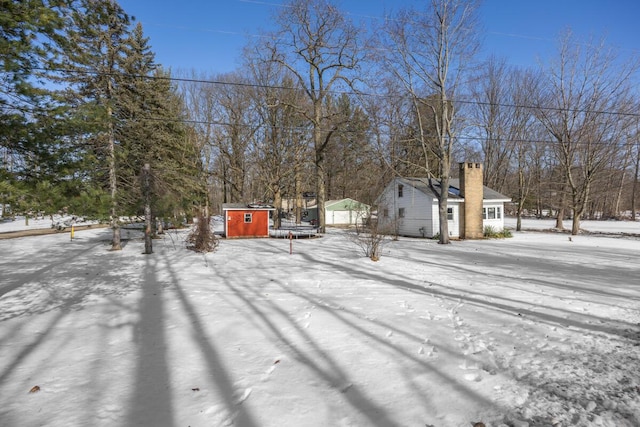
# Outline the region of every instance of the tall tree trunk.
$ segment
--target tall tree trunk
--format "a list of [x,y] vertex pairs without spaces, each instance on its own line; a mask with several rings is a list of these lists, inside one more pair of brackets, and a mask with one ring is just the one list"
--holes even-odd
[[564,228],[563,222],[565,214],[566,198],[566,185],[564,182],[561,189],[560,201],[559,202],[556,219],[556,223],[555,228],[562,231]]
[[[448,217],[448,198],[446,195],[438,200],[438,209],[440,222],[439,231],[440,235],[438,244],[449,244],[450,242],[449,236]],[[440,182],[444,185],[443,181]]]
[[616,220],[620,218],[620,206],[624,184],[626,177],[626,172],[628,163],[625,161],[625,166],[622,170],[620,174],[620,180],[618,186],[618,190],[616,194],[613,210],[613,216]]
[[294,193],[295,203],[294,207],[295,213],[295,220],[296,224],[301,224],[302,220],[303,195],[302,186],[302,170],[300,158],[301,157],[300,153],[296,153],[296,159],[294,167]]
[[145,226],[145,249],[144,254],[149,254],[153,253],[152,246],[152,237],[153,229],[152,225],[153,217],[152,219],[151,198],[150,171],[150,166],[147,162],[142,169],[142,186],[144,202]]
[[558,209],[556,217],[556,221],[555,228],[559,230],[564,230],[563,220],[565,215],[565,208],[562,206],[558,208]]
[[280,186],[276,184],[277,185],[273,185],[274,201],[274,205],[275,209],[274,213],[273,224],[274,229],[278,229],[281,228],[282,208],[282,196]]
[[228,184],[227,167],[223,159],[221,167],[222,169],[222,183],[223,203],[229,203],[228,188]]
[[325,233],[326,226],[325,209],[325,189],[324,154],[320,151],[316,151],[316,201],[318,220],[318,233]]
[[[108,130],[108,156],[109,178],[111,201],[111,213],[112,245],[111,250],[121,250],[121,232],[119,223],[117,178],[116,169],[115,134],[114,125],[112,119],[112,111],[111,106],[107,106]],[[111,87],[111,83],[109,81],[109,87]]]
[[580,228],[580,218],[581,214],[577,209],[573,209],[572,226],[571,234],[575,236],[579,234]]
[[518,198],[516,216],[516,231],[521,231],[522,227],[522,216],[523,208],[526,196],[524,189],[525,182],[523,170],[519,167],[518,174]]
[[636,155],[635,169],[633,185],[632,184],[631,207],[632,221],[636,221],[636,202],[635,204],[636,199],[638,184],[640,169],[640,151]]
[[589,201],[590,193],[590,187],[589,183],[585,183],[582,189],[572,189],[572,212],[573,214],[571,235],[578,235],[580,230],[580,223],[582,216],[585,211]]
[[440,170],[441,175],[440,180],[440,196],[438,197],[439,227],[439,244],[450,244],[448,220],[448,206],[449,170],[450,166],[444,158],[441,163]]

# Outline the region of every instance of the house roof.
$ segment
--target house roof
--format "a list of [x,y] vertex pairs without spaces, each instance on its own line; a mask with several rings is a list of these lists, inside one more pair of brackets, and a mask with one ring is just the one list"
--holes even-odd
[[[437,194],[430,188],[428,178],[397,178],[397,180],[406,185],[412,186],[427,195],[433,197],[437,197]],[[483,200],[501,202],[510,202],[512,199],[486,186],[483,186]],[[450,178],[449,183],[449,199],[457,200],[463,200],[464,198],[460,196],[460,180],[456,178]],[[440,190],[439,181],[434,180],[434,185],[436,190]]]

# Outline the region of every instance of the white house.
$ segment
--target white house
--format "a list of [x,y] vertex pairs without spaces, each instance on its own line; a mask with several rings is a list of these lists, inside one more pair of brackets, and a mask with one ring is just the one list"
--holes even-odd
[[[482,238],[484,227],[490,226],[496,231],[504,230],[504,204],[512,199],[482,185],[482,165],[477,163],[460,163],[460,179],[451,179],[448,191],[448,230],[451,238]],[[439,233],[438,199],[427,178],[396,178],[387,185],[377,202],[379,226],[388,228],[390,232],[405,236],[432,238]],[[440,191],[439,182],[434,180],[435,191]]]

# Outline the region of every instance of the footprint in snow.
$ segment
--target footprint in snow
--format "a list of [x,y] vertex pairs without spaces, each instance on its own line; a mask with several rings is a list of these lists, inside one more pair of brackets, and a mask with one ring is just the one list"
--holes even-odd
[[276,368],[276,366],[280,363],[281,359],[280,358],[276,358],[271,366],[266,370],[261,379],[262,381],[266,381]]
[[306,312],[295,320],[300,321],[310,318],[311,314],[310,312]]
[[236,394],[235,403],[237,405],[241,404],[248,398],[252,391],[252,387],[251,389],[250,387],[239,393]]
[[459,365],[459,368],[463,370],[479,370],[480,368],[480,364],[479,366],[478,362],[472,361],[465,359],[461,365]]
[[468,373],[463,376],[464,379],[471,382],[480,382],[482,379],[480,373],[474,372],[472,373]]
[[433,346],[420,346],[418,350],[418,354],[423,355],[430,358],[434,358],[434,359],[438,357],[437,353],[437,349]]

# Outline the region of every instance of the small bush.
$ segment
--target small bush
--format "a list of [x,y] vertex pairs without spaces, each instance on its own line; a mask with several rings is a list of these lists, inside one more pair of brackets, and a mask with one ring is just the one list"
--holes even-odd
[[382,250],[384,245],[389,238],[384,228],[378,225],[378,222],[372,222],[366,225],[368,226],[359,225],[355,227],[355,229],[349,232],[349,238],[355,245],[359,247],[362,253],[373,261],[378,261],[382,255]]
[[197,221],[187,238],[187,248],[199,252],[214,252],[218,245],[218,240],[210,226],[210,216],[205,216],[204,213],[200,212],[197,217]]
[[483,232],[484,237],[487,238],[495,238],[497,237],[497,233],[494,227],[492,226],[485,226]]
[[485,226],[483,232],[485,238],[508,238],[512,237],[512,235],[511,231],[507,229],[497,230],[494,227],[490,226]]

